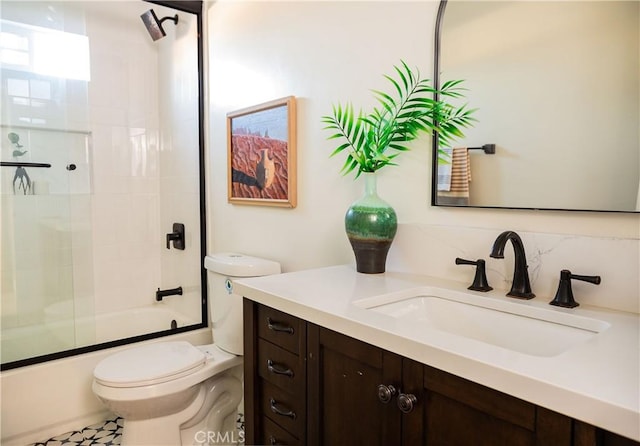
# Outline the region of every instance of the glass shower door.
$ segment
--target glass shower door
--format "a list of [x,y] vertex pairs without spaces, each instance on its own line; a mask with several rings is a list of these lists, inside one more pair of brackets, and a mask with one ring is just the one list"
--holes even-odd
[[87,84],[88,66],[83,68],[82,57],[79,64],[60,69],[60,48],[82,50],[86,43],[81,35],[54,29],[47,19],[52,13],[46,3],[35,2],[25,5],[12,2],[3,3],[0,30],[0,213],[1,286],[0,355],[2,364],[75,348],[89,330],[83,330],[75,321],[79,316],[92,314],[92,269],[87,259],[91,259],[90,202],[90,177],[91,135],[78,117],[87,114]]
[[[206,276],[202,263],[205,248],[204,173],[202,70],[202,23],[200,2],[123,1],[119,2],[1,0],[0,19],[0,160],[3,164],[0,181],[1,214],[2,348],[0,371],[114,346],[203,328],[207,325]],[[152,8],[159,18],[179,16],[179,20],[164,22],[165,38],[153,40],[141,19]],[[177,223],[185,226],[184,249],[167,248],[166,239]]]
[[[77,344],[76,328],[73,322],[84,301],[74,290],[74,273],[81,265],[74,261],[74,254],[82,256],[81,250],[90,249],[89,225],[85,223],[82,208],[86,206],[87,197],[70,195],[75,172],[83,167],[67,162],[69,147],[86,145],[87,135],[28,128],[2,124],[1,181],[0,196],[2,265],[0,269],[2,318],[1,349],[2,363],[73,348]],[[23,152],[23,156],[16,156],[16,152]],[[17,142],[7,144],[10,138]],[[56,150],[56,156],[47,154]]]

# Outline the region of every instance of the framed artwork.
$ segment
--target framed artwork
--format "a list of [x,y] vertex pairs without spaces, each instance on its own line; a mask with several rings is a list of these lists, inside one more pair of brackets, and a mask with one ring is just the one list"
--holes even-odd
[[297,204],[296,187],[296,110],[295,97],[290,96],[226,114],[227,116],[228,180],[228,199],[229,203],[275,206],[294,208]]

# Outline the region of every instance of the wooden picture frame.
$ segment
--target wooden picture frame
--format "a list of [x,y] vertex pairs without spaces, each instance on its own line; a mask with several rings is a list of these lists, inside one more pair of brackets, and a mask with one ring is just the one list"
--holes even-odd
[[282,98],[233,112],[227,113],[228,185],[228,202],[236,204],[244,204],[274,206],[294,208],[297,204],[296,177],[296,104],[294,95]]

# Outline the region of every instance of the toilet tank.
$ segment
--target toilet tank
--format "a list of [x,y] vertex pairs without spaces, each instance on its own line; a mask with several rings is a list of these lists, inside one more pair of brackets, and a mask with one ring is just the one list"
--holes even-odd
[[237,278],[256,277],[281,273],[281,267],[278,262],[236,253],[216,253],[205,257],[204,265],[208,274],[208,287],[209,311],[214,343],[220,348],[230,353],[238,355],[243,355],[243,330],[242,307],[242,296],[233,293],[233,281]]

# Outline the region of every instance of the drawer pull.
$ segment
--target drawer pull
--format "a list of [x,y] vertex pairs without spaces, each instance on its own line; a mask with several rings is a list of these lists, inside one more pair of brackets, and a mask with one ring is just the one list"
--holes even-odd
[[268,360],[267,361],[267,367],[270,372],[276,374],[280,375],[284,375],[291,378],[294,376],[294,372],[289,368],[284,368],[279,365],[280,364],[276,364],[270,359]]
[[294,331],[295,330],[291,327],[287,325],[278,322],[274,322],[270,317],[267,318],[268,328],[271,330],[277,332],[281,332],[293,335]]
[[277,439],[272,435],[270,435],[269,438],[269,444],[273,446],[273,445],[277,445]]
[[295,420],[296,419],[296,415],[294,411],[288,410],[284,410],[279,407],[278,408],[278,403],[272,398],[270,398],[270,408],[272,412],[278,415],[289,417]]

